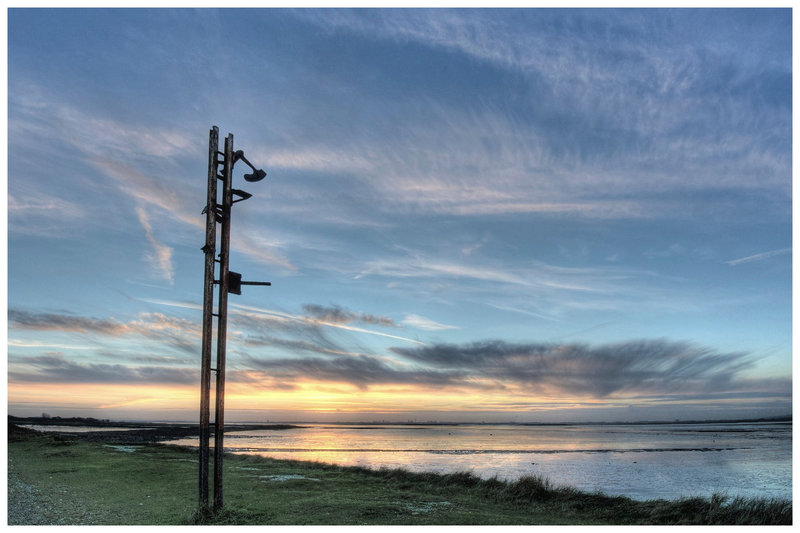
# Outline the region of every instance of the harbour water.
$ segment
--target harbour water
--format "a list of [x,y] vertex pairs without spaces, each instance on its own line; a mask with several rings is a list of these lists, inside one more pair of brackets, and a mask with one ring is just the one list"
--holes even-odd
[[[585,491],[627,496],[640,500],[712,495],[718,493],[734,496],[792,499],[792,427],[791,422],[756,423],[585,425],[357,425],[311,424],[284,430],[257,430],[226,433],[225,449],[230,452],[260,455],[280,459],[306,460],[374,468],[382,467],[443,473],[469,471],[481,477],[513,480],[526,475],[542,475],[558,486],[570,486]],[[169,443],[197,446],[197,439],[180,439]]]

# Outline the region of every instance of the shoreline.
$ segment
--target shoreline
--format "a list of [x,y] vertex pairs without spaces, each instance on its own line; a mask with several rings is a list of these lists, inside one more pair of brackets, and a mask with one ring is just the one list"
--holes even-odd
[[[112,442],[121,444],[150,443],[159,443],[165,441],[193,437],[199,437],[199,425],[161,422],[150,423],[146,422],[120,422],[87,418],[66,418],[16,417],[9,415],[8,420],[9,428],[13,425],[19,427],[30,426],[55,426],[96,427],[97,431],[54,431],[41,433],[56,433],[91,442]],[[282,430],[300,428],[303,426],[283,424],[246,425],[242,424],[226,424],[225,429],[226,433],[247,430]],[[129,428],[123,431],[115,431],[102,428]],[[209,425],[213,436],[214,423]]]
[[[20,426],[55,426],[96,427],[98,431],[53,431],[72,435],[76,438],[97,442],[141,443],[166,441],[199,436],[199,424],[178,422],[113,421],[108,419],[100,419],[80,417],[19,417],[8,414],[8,424]],[[371,423],[364,422],[342,423],[308,423],[308,425],[355,426],[366,426],[362,429],[369,429],[390,426],[404,427],[433,426],[478,426],[543,427],[586,426],[628,426],[685,424],[686,425],[723,424],[794,423],[791,415],[770,418],[694,421],[653,422],[645,421],[632,422],[544,423]],[[286,423],[226,423],[224,432],[299,429],[306,427],[302,424]],[[215,425],[212,421],[209,425],[212,437]],[[121,431],[107,428],[126,428]]]
[[97,435],[42,433],[9,424],[9,487],[9,516],[19,516],[19,506],[33,497],[43,506],[40,514],[59,524],[190,524],[205,520],[218,524],[550,524],[684,524],[791,523],[791,501],[713,497],[639,501],[596,493],[584,493],[568,487],[553,487],[546,478],[527,477],[514,482],[480,479],[467,472],[449,474],[415,473],[399,469],[370,469],[291,460],[282,460],[225,453],[226,514],[205,518],[194,516],[197,494],[197,450],[127,438],[128,446],[110,444],[127,432],[113,432],[109,439],[97,439]]
[[[568,426],[630,426],[653,425],[693,425],[716,424],[777,423],[793,423],[792,414],[771,417],[730,419],[684,420],[677,419],[668,421],[656,420],[597,422],[588,421],[576,422],[450,422],[443,421],[409,422],[373,421],[333,422],[322,421],[310,422],[258,422],[254,421],[230,422],[225,423],[226,429],[232,427],[247,429],[304,427],[304,425],[361,426],[371,427],[388,426],[509,426],[555,427]],[[59,416],[33,417],[20,417],[8,414],[9,421],[18,424],[55,425],[79,425],[101,427],[113,426],[118,427],[199,427],[198,423],[191,421],[118,421],[107,419],[98,419],[90,417],[69,417],[63,418]],[[210,426],[215,427],[212,420]]]
[[[543,446],[525,440],[515,447],[514,442],[485,436],[480,428],[452,429],[432,429],[439,437],[430,449],[411,441],[385,444],[382,439],[396,435],[408,440],[402,427],[377,427],[378,435],[364,435],[351,429],[374,429],[350,425],[341,436],[336,426],[307,426],[231,424],[226,426],[225,453],[303,461],[321,461],[342,466],[363,466],[377,470],[383,468],[406,468],[416,472],[450,473],[468,471],[483,479],[493,477],[512,482],[526,476],[542,476],[562,486],[586,492],[600,491],[610,496],[624,496],[639,501],[654,499],[675,500],[688,497],[708,498],[717,493],[731,497],[792,499],[791,470],[791,448],[786,448],[786,436],[790,436],[792,426],[771,422],[766,436],[781,435],[780,445],[764,442],[765,448],[751,446],[750,431],[762,436],[763,426],[754,425],[715,427],[714,432],[724,431],[724,437],[704,434],[709,428],[677,427],[667,431],[700,433],[672,442],[660,437],[653,441],[648,435],[639,443],[638,429],[613,429],[623,432],[622,440],[605,441],[600,447],[577,443],[566,449],[555,441]],[[49,434],[58,434],[77,440],[127,446],[159,442],[198,450],[198,425],[162,423],[158,425],[125,422],[126,428],[117,427],[124,423],[73,418],[48,420],[50,428],[33,426]],[[466,442],[448,435],[465,431],[469,436]],[[38,418],[16,419],[15,422],[36,423]],[[288,430],[273,438],[269,430]],[[513,436],[515,431],[536,432],[540,430],[507,429]],[[630,445],[626,439],[628,431],[635,431]],[[557,433],[558,442],[573,437]],[[597,438],[593,432],[606,430],[587,428],[592,438]],[[696,482],[687,485],[679,480],[688,478]],[[741,464],[736,469],[720,465]],[[214,448],[213,429],[209,449]],[[659,432],[657,427],[640,431]],[[316,444],[307,447],[308,439]]]

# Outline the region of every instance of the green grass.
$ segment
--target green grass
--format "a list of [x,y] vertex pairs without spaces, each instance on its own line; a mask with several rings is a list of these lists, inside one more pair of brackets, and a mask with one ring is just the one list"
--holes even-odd
[[130,445],[119,447],[58,437],[16,434],[9,442],[9,460],[19,480],[37,488],[55,522],[66,524],[326,524],[420,525],[424,524],[792,524],[791,502],[774,500],[746,500],[721,497],[639,502],[628,498],[585,493],[573,489],[554,487],[544,478],[528,477],[509,483],[494,479],[483,480],[469,473],[442,475],[394,470],[372,470],[307,462],[282,461],[252,456],[226,455],[224,466],[224,510],[215,515],[198,514],[198,467],[196,450],[159,445]]

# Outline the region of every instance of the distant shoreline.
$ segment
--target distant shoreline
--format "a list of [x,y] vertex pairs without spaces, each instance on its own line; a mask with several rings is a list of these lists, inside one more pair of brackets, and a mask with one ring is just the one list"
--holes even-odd
[[[67,431],[62,432],[80,440],[95,442],[134,444],[132,443],[157,443],[170,440],[199,436],[199,424],[171,423],[129,422],[73,417],[69,418],[47,417],[49,418],[33,417],[22,418],[9,415],[8,419],[9,435],[13,428],[23,428],[28,425],[39,426],[94,427],[98,431],[79,432],[71,433]],[[299,428],[300,426],[280,424],[247,425],[235,424],[226,424],[226,432],[248,430],[285,430]],[[126,431],[113,431],[103,428],[121,428],[131,428]]]
[[[16,417],[9,414],[8,419],[9,435],[12,427],[25,429],[23,426],[51,426],[96,428],[96,431],[58,431],[57,433],[68,434],[72,438],[92,442],[126,444],[157,443],[187,438],[199,437],[199,424],[175,422],[138,422],[78,417]],[[313,423],[340,426],[352,426],[372,429],[389,426],[417,427],[434,425],[444,427],[471,426],[546,427],[593,426],[597,427],[621,425],[632,426],[677,424],[673,422],[594,423],[508,423],[504,424],[498,423],[364,423]],[[230,423],[225,426],[225,433],[241,431],[274,431],[300,429],[308,427],[301,424]],[[777,423],[792,424],[792,417],[788,417],[730,420],[687,421],[676,423],[689,425],[720,424]],[[111,428],[128,428],[122,432]],[[213,433],[214,424],[210,423],[210,427]]]
[[[226,431],[262,429],[267,430],[300,428],[304,425],[317,425],[321,424],[351,426],[552,426],[610,426],[665,425],[684,424],[691,425],[704,424],[769,423],[792,422],[794,417],[790,414],[772,417],[733,419],[684,420],[660,421],[645,420],[628,422],[624,421],[602,422],[591,421],[577,422],[440,422],[433,421],[419,422],[362,421],[344,422],[317,421],[313,422],[284,422],[266,423],[258,421],[226,423]],[[102,419],[87,417],[62,417],[58,416],[38,417],[20,417],[8,415],[9,423],[20,424],[101,427],[157,428],[198,428],[200,423],[185,421],[133,421]],[[210,422],[210,426],[214,427],[214,422]]]

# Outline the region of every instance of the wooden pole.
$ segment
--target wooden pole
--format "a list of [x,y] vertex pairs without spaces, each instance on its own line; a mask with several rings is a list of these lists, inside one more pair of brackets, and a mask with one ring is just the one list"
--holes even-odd
[[[200,437],[199,456],[199,510],[203,513],[208,511],[209,489],[210,391],[210,372],[216,371],[216,385],[214,435],[214,490],[213,513],[219,512],[223,505],[224,406],[227,327],[227,309],[228,295],[233,288],[233,294],[241,294],[241,285],[269,286],[270,282],[241,281],[241,274],[229,272],[230,222],[234,192],[239,196],[239,201],[249,199],[251,194],[232,188],[233,166],[240,158],[253,169],[253,175],[245,175],[245,180],[258,181],[265,176],[265,171],[256,169],[244,157],[242,152],[235,153],[233,149],[233,133],[225,137],[224,152],[219,152],[219,132],[217,126],[212,126],[209,138],[209,160],[207,202],[204,212],[207,216],[205,254],[205,266],[201,368]],[[217,327],[217,349],[216,368],[211,368],[211,348],[213,340],[213,316],[218,316]],[[219,260],[215,259],[216,247],[216,223],[221,223]],[[213,312],[214,301],[213,287],[216,282],[220,285],[217,313]],[[217,178],[223,181],[221,204],[217,202]],[[215,279],[215,262],[219,262],[219,278]],[[220,163],[223,167],[221,176],[217,171]]]
[[220,248],[219,291],[217,338],[216,397],[214,463],[214,512],[219,511],[223,505],[223,454],[225,371],[227,316],[228,282],[230,239],[230,222],[232,202],[233,140],[233,134],[228,134],[225,140],[224,153],[221,236]]
[[206,211],[207,218],[206,225],[206,241],[203,250],[205,254],[204,294],[203,301],[201,372],[200,427],[199,458],[199,505],[202,510],[208,508],[209,490],[209,445],[210,431],[209,427],[211,355],[213,320],[213,288],[214,283],[217,212],[216,198],[217,194],[218,130],[217,126],[213,126],[209,135],[208,185]]

